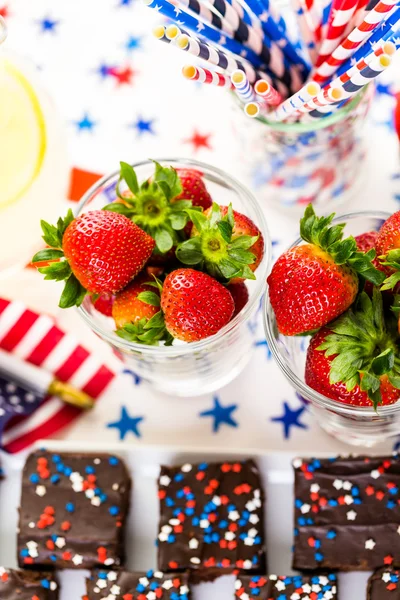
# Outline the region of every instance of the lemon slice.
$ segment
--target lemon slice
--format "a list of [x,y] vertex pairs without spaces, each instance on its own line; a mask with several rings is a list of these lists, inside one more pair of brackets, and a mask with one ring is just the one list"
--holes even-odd
[[46,129],[44,117],[39,100],[32,86],[26,78],[10,61],[0,61],[0,210],[6,206],[19,200],[31,185],[40,171],[44,159],[46,147]]

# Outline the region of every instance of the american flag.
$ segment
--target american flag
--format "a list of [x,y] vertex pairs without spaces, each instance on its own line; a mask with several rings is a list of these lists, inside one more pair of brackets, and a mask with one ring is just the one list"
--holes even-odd
[[[52,373],[55,377],[84,391],[97,400],[116,374],[97,359],[94,355],[89,353],[75,338],[61,330],[50,316],[39,314],[29,309],[21,301],[10,301],[0,297],[0,348]],[[56,397],[46,397],[37,409],[29,416],[16,416],[6,427],[1,439],[3,449],[11,453],[19,452],[39,440],[49,437],[74,421],[82,413],[79,409],[65,404]]]

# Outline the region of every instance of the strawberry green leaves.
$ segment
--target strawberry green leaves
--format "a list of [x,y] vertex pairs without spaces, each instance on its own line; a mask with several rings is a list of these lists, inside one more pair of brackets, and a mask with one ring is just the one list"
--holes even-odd
[[62,249],[62,242],[65,231],[75,217],[70,209],[65,218],[59,218],[56,226],[51,225],[44,221],[41,221],[41,226],[43,233],[43,239],[50,247],[36,253],[32,259],[32,264],[53,261],[47,266],[38,268],[38,271],[45,276],[45,280],[66,281],[59,303],[60,308],[68,308],[74,306],[80,306],[87,292],[74,275],[68,262],[64,257],[64,253]]
[[338,265],[347,265],[364,278],[371,282],[375,285],[379,286],[383,283],[385,276],[382,272],[375,268],[372,262],[376,255],[375,250],[371,250],[365,253],[358,251],[356,240],[351,236],[343,240],[343,230],[346,224],[331,225],[335,212],[327,217],[317,217],[311,204],[306,209],[303,217],[300,222],[300,234],[302,239],[307,242],[317,246],[328,253]]
[[256,279],[250,267],[256,260],[256,256],[249,250],[259,238],[255,236],[242,235],[234,238],[234,231],[235,221],[232,206],[229,207],[224,217],[218,204],[214,203],[209,214],[195,213],[192,208],[186,210],[194,226],[191,238],[179,245],[176,251],[176,256],[183,264],[196,267],[219,280],[226,281],[233,278]]
[[[164,316],[161,310],[160,310],[149,319],[144,317],[133,323],[129,323],[116,330],[116,334],[125,340],[139,344],[158,346],[161,341],[167,346],[171,346],[174,339],[167,330],[165,325]],[[160,308],[160,296],[162,289],[162,285],[160,281],[156,279],[154,283],[148,283],[157,290],[158,293],[151,291],[145,291],[138,294],[137,299],[146,304]]]
[[[121,202],[113,202],[102,209],[124,214],[156,240],[156,254],[166,254],[184,239],[183,231],[190,219],[185,209],[190,209],[194,212],[199,209],[193,208],[191,200],[182,200],[174,201],[182,192],[182,185],[176,170],[171,167],[164,167],[154,160],[155,170],[152,180],[146,180],[140,185],[135,171],[132,166],[124,162],[120,162],[120,177],[116,191]],[[126,184],[129,191],[121,192],[122,181]]]
[[334,356],[330,366],[330,384],[344,382],[348,391],[353,390],[358,384],[361,390],[366,392],[375,408],[382,403],[381,387],[382,377],[386,376],[393,387],[400,389],[400,353],[396,342],[397,334],[385,323],[382,298],[382,294],[375,287],[372,300],[364,291],[360,294],[353,307],[328,326],[332,332],[317,349],[325,352],[326,356]]

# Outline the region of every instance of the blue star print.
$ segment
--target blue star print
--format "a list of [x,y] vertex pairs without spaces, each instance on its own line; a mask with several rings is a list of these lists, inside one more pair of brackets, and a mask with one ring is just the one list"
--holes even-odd
[[283,424],[284,430],[284,438],[289,439],[291,432],[291,427],[297,427],[303,429],[309,429],[306,425],[299,420],[301,416],[306,409],[305,405],[296,410],[292,410],[286,401],[285,401],[283,405],[284,409],[284,414],[279,417],[272,417],[271,420],[273,422],[279,422]]
[[125,369],[121,372],[124,374],[129,375],[132,377],[134,384],[135,385],[139,385],[141,382],[141,377],[139,376],[131,370],[129,369]]
[[139,117],[137,121],[131,126],[134,127],[137,131],[140,136],[144,133],[148,133],[154,135],[155,135],[155,133],[153,129],[153,125],[154,119],[152,120],[146,120]]
[[107,428],[113,428],[119,430],[119,439],[123,441],[128,432],[132,432],[136,437],[141,437],[138,427],[139,423],[143,421],[145,417],[131,417],[128,413],[125,407],[122,407],[121,412],[121,417],[119,421],[113,422],[107,424]]
[[125,46],[128,51],[131,52],[133,51],[141,48],[141,39],[140,37],[130,36],[127,41]]
[[392,96],[392,85],[385,84],[381,83],[377,83],[376,86],[376,92],[381,95],[387,95]]
[[132,2],[132,0],[120,0],[119,5],[122,6],[130,6]]
[[214,397],[214,408],[200,413],[199,417],[213,417],[214,421],[213,426],[213,432],[216,433],[218,432],[221,425],[224,424],[234,428],[238,427],[238,423],[231,416],[233,412],[237,410],[238,406],[236,405],[222,406],[217,397]]
[[55,32],[55,30],[59,22],[51,19],[49,18],[45,18],[39,21],[39,23],[41,28],[43,32]]
[[96,72],[100,75],[101,78],[106,79],[109,75],[110,77],[110,72],[112,69],[113,68],[109,65],[103,63],[103,64],[100,65]]
[[266,340],[262,340],[255,342],[255,347],[264,347],[265,349],[265,351],[266,359],[269,360],[271,359],[272,355],[271,351]]
[[76,121],[75,123],[79,131],[88,130],[88,131],[92,131],[96,124],[96,122],[92,121],[89,117],[87,113],[85,113],[83,117],[80,121]]

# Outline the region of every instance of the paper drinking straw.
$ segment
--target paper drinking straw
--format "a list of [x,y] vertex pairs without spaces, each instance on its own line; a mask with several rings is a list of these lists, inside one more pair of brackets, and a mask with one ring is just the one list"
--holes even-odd
[[370,82],[378,76],[391,65],[392,61],[391,56],[384,54],[378,56],[374,56],[373,60],[366,67],[360,71],[356,71],[347,82],[343,83],[338,81],[338,89],[343,89],[344,93],[344,98],[351,98]]
[[362,23],[350,33],[348,37],[337,47],[326,61],[316,69],[313,79],[320,83],[324,83],[329,77],[335,73],[340,65],[348,58],[353,55],[356,50],[384,20],[393,7],[397,5],[399,0],[380,0],[374,9],[370,11]]
[[183,67],[182,72],[185,78],[203,83],[214,85],[220,87],[228,88],[232,89],[232,83],[230,77],[223,74],[205,69],[199,66],[189,65]]
[[295,8],[298,26],[302,37],[303,45],[307,52],[310,58],[311,63],[314,65],[317,54],[316,42],[315,37],[315,32],[312,25],[309,20],[309,18],[304,9],[301,0],[294,0],[294,8]]
[[257,55],[251,50],[238,42],[232,39],[219,30],[211,26],[200,21],[198,17],[192,15],[180,8],[176,7],[167,0],[143,0],[145,5],[156,10],[173,21],[179,18],[179,24],[197,33],[201,33],[202,36],[216,43],[226,49],[242,58],[246,58],[257,68],[261,67],[261,61]]
[[282,121],[286,119],[297,112],[300,107],[317,96],[320,91],[320,85],[314,82],[310,82],[304,86],[301,90],[283,102],[271,115],[271,119],[275,121]]
[[247,116],[251,118],[255,118],[260,115],[261,108],[259,103],[254,101],[252,102],[248,102],[244,107],[244,111]]
[[165,29],[165,34],[168,40],[170,41],[174,41],[181,33],[181,31],[178,26],[174,24],[169,24]]
[[321,43],[318,56],[315,65],[318,67],[326,61],[343,40],[348,24],[355,12],[358,4],[358,0],[333,0],[331,11],[331,15],[325,36]]
[[318,119],[326,118],[332,115],[337,108],[343,105],[342,101],[337,102],[328,105],[322,106],[305,113],[301,114],[300,119],[301,122],[311,122]]
[[254,87],[255,93],[263,99],[267,105],[273,106],[277,106],[281,103],[283,99],[280,93],[267,81],[263,79],[259,79],[256,83]]
[[266,10],[263,4],[258,0],[246,0],[246,3],[250,9],[260,20],[265,34],[270,37],[272,41],[277,43],[284,53],[290,60],[293,64],[301,67],[305,76],[308,74],[309,70],[307,63],[297,52],[293,45],[287,37],[283,35],[271,17],[270,12]]
[[165,27],[164,25],[160,25],[153,28],[153,34],[157,39],[166,43],[170,43],[172,41],[166,36],[165,31]]
[[[202,3],[197,0],[178,0],[178,4],[185,7],[189,9],[190,12],[200,17],[202,21],[211,25],[217,29],[222,31],[232,37],[234,37],[234,33],[233,29],[226,19],[222,18],[213,12]],[[179,15],[176,16],[179,18]]]
[[362,70],[373,61],[375,57],[378,57],[385,54],[391,57],[396,53],[396,47],[395,43],[390,41],[382,42],[381,41],[381,45],[376,47],[372,52],[363,58],[352,67],[346,72],[339,76],[339,77],[336,81],[340,80],[343,83],[345,83],[351,79],[353,75]]
[[359,71],[353,76],[351,80],[342,85],[341,89],[343,93],[342,100],[329,106],[319,108],[310,112],[309,113],[311,119],[320,118],[327,115],[326,110],[330,116],[331,115],[343,106],[343,99],[347,100],[353,98],[364,87],[390,66],[392,62],[392,58],[387,55],[382,55],[374,58],[371,63],[361,71]]
[[317,96],[298,108],[298,114],[303,113],[308,113],[314,110],[320,110],[320,108],[341,102],[345,97],[343,89],[339,88],[331,88],[327,89],[322,89]]
[[254,93],[246,76],[242,71],[238,70],[231,74],[231,81],[235,88],[238,96],[244,102],[251,102],[255,100]]
[[209,43],[202,42],[201,40],[187,33],[179,35],[176,41],[176,46],[180,49],[186,51],[192,55],[197,57],[209,63],[224,69],[229,76],[234,71],[239,69],[245,72],[250,83],[254,83],[259,77],[264,77],[268,78],[268,75],[262,74],[254,69],[251,64],[246,61],[237,59],[232,55],[226,53]]
[[346,60],[338,69],[336,75],[341,75],[350,69],[354,63],[357,63],[370,53],[370,49],[380,44],[384,41],[395,37],[400,29],[400,7],[390,13],[386,20],[381,23],[380,27],[376,29],[368,40],[360,47],[357,50],[352,57]]

